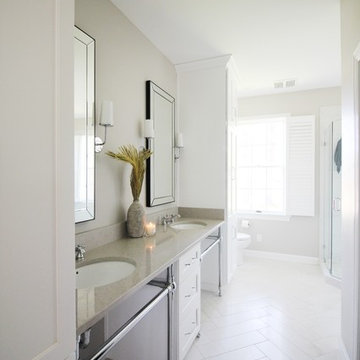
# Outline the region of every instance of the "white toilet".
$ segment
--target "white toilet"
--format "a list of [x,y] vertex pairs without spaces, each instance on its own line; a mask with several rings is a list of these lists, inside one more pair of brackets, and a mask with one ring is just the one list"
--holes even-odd
[[239,232],[238,232],[236,237],[237,249],[237,264],[238,266],[244,263],[244,249],[248,247],[250,245],[251,241],[251,236],[247,234]]

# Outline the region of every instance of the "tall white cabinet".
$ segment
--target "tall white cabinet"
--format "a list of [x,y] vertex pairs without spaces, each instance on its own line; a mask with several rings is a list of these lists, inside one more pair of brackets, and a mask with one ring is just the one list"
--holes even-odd
[[0,281],[1,285],[0,330],[0,359],[23,360],[62,360],[74,357],[75,345],[75,290],[74,267],[73,166],[73,40],[74,0],[16,1],[5,0],[0,2],[1,46],[0,86],[2,130],[0,158],[0,199],[1,205],[0,228]]
[[236,184],[237,162],[237,132],[236,127],[239,120],[239,76],[238,78],[236,67],[234,66],[229,66],[227,76],[227,158],[227,201],[226,212],[227,224],[228,254],[228,262],[227,266],[228,272],[228,279],[231,278],[237,266],[237,248],[236,239],[238,227],[239,226],[236,206],[237,188]]
[[[177,65],[178,83],[177,116],[179,131],[183,133],[184,145],[179,162],[179,206],[201,208],[208,208],[225,209],[225,220],[231,220],[225,226],[223,246],[223,281],[229,281],[234,268],[234,253],[233,228],[237,222],[230,204],[232,194],[231,189],[229,163],[234,160],[228,160],[228,148],[231,144],[228,125],[234,122],[238,113],[237,109],[238,79],[236,68],[230,55]],[[212,265],[217,264],[217,250],[207,256],[206,260],[202,264],[202,283],[209,290],[215,290],[217,285],[214,281],[217,277],[217,267]],[[231,231],[227,228],[231,224]]]

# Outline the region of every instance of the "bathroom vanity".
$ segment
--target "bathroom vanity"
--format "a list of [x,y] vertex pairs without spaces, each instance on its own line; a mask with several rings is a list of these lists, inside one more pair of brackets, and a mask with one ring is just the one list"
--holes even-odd
[[[88,251],[85,256],[85,260],[77,263],[78,275],[91,264],[99,265],[99,270],[94,277],[90,272],[90,279],[78,278],[77,301],[77,327],[79,354],[79,360],[97,359],[146,360],[182,360],[200,330],[200,277],[201,245],[202,241],[216,243],[221,237],[221,220],[183,219],[173,225],[158,226],[157,233],[154,237],[136,238],[124,238]],[[107,276],[113,276],[112,270],[102,278],[102,264],[107,262],[125,264],[126,277],[107,283]],[[85,281],[97,281],[98,286],[93,287]]]

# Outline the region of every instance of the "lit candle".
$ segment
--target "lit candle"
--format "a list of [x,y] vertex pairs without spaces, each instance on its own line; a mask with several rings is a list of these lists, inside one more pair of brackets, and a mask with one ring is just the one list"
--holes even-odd
[[149,223],[145,223],[144,230],[145,228],[145,235],[147,236],[151,236],[155,235],[156,231],[156,224],[151,222],[147,222]]

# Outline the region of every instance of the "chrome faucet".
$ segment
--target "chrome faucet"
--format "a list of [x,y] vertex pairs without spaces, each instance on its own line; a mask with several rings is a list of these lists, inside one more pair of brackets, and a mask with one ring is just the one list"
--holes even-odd
[[180,218],[181,216],[178,214],[172,214],[170,215],[166,215],[161,218],[161,224],[166,225],[174,223],[174,222],[176,218]]
[[84,247],[80,245],[76,245],[75,250],[75,257],[76,261],[79,261],[84,260],[85,257],[84,256],[86,251]]

